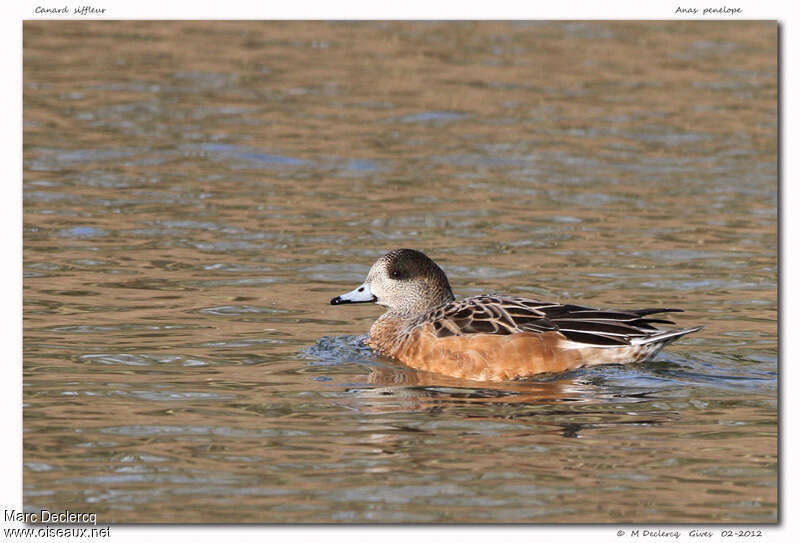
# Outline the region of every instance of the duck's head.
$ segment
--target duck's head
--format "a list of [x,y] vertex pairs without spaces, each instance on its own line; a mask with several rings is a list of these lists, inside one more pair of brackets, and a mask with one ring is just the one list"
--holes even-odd
[[331,299],[331,305],[351,303],[375,303],[386,307],[389,313],[409,317],[422,314],[455,299],[446,276],[439,266],[421,252],[410,249],[398,249],[387,254],[377,260],[370,270],[364,283],[356,289]]

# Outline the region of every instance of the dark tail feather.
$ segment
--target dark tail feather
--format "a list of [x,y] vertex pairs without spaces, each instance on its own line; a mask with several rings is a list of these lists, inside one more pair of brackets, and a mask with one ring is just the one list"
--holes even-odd
[[629,312],[636,314],[640,316],[644,316],[652,314],[660,313],[673,312],[683,312],[683,309],[661,308],[647,308],[645,309],[633,310]]
[[652,323],[661,324],[667,324],[674,325],[675,323],[676,322],[665,319],[658,319],[646,318],[648,319],[643,319],[639,321],[634,321],[637,322],[644,322],[648,324],[654,324]]

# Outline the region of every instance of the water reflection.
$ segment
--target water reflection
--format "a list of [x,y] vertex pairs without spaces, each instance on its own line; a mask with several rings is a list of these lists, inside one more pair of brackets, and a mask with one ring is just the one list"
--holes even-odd
[[[101,522],[772,522],[777,518],[777,356],[776,25],[769,22],[488,22],[28,21],[24,25],[24,497],[26,510],[92,510]],[[327,300],[359,282],[379,254],[403,246],[425,250],[444,267],[458,296],[495,292],[603,307],[682,306],[681,322],[707,326],[646,364],[603,367],[501,384],[473,383],[409,370],[368,350],[360,339],[380,312],[372,306],[334,313]]]

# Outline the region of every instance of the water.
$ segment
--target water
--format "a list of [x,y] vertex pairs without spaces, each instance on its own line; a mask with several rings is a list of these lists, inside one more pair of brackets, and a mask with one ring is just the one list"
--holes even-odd
[[[777,315],[776,24],[767,22],[270,23],[209,21],[27,22],[24,32],[24,508],[97,512],[99,522],[775,522],[777,518]],[[706,325],[646,364],[601,367],[519,382],[486,385],[419,373],[373,354],[360,341],[380,311],[374,306],[329,307],[329,298],[357,286],[377,256],[400,246],[424,250],[446,270],[457,296],[496,292],[611,308],[682,307],[679,326]]]

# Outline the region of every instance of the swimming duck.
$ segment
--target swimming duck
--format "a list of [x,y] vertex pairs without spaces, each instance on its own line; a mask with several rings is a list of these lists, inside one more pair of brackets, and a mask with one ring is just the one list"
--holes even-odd
[[378,353],[394,358],[412,368],[476,381],[503,381],[544,373],[558,373],[586,366],[640,362],[651,359],[666,345],[687,334],[703,328],[658,329],[653,324],[675,324],[669,320],[650,318],[652,314],[683,311],[678,309],[654,308],[631,310],[600,310],[587,307],[546,302],[513,296],[480,295],[456,301],[444,271],[422,252],[410,249],[400,249],[388,253],[375,262],[362,285],[352,291],[333,298],[330,304],[375,303],[388,309],[372,326],[366,343]]

